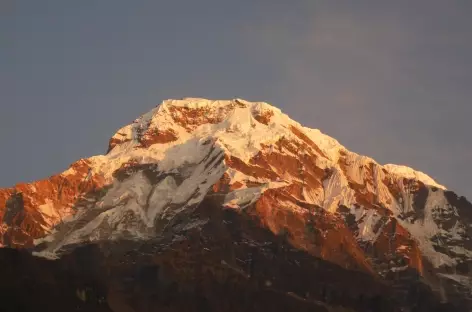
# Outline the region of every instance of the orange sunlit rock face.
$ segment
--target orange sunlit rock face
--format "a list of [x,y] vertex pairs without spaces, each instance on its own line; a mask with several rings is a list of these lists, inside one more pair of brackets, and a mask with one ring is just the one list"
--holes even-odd
[[130,141],[130,139],[127,139],[122,133],[118,138],[114,137],[109,140],[109,144],[108,146],[107,153],[108,153],[116,146]]
[[[39,238],[49,233],[53,226],[74,212],[72,208],[78,201],[80,196],[88,194],[102,187],[105,183],[103,177],[91,174],[90,177],[86,178],[90,167],[88,160],[80,160],[71,165],[68,174],[56,175],[50,177],[46,179],[30,183],[23,183],[17,184],[14,188],[4,189],[0,189],[0,221],[4,226],[3,239],[2,244],[11,247],[31,247],[33,244],[33,239]],[[20,194],[22,204],[16,207],[14,211],[10,211],[12,206],[7,204],[8,200],[16,193]],[[9,220],[5,220],[6,215]],[[8,221],[8,225],[4,222]]]
[[418,270],[420,274],[423,274],[423,264],[421,255],[416,241],[412,239],[408,231],[396,222],[392,222],[393,218],[389,218],[389,220],[379,235],[373,246],[377,257],[387,262],[390,261],[402,261],[402,263]]
[[170,129],[164,130],[150,128],[146,130],[146,131],[142,136],[140,140],[140,147],[142,148],[146,148],[154,144],[162,144],[172,142],[178,139],[177,134],[174,130]]
[[268,110],[266,111],[259,111],[253,114],[253,117],[259,122],[265,125],[268,125],[270,121],[274,114],[273,111]]
[[210,107],[199,108],[177,107],[174,106],[170,107],[170,113],[174,121],[180,126],[184,128],[189,132],[193,130],[199,126],[205,124],[216,124],[222,122],[226,118],[230,111],[234,108],[234,104],[232,104],[215,110]]

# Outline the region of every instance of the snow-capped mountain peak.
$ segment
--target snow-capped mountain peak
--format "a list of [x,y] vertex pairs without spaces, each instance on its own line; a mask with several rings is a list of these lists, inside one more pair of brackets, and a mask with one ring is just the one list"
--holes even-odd
[[[257,216],[261,225],[275,233],[286,231],[291,232],[293,245],[314,255],[341,264],[351,263],[368,272],[382,272],[371,259],[386,261],[389,256],[423,274],[426,267],[455,267],[462,263],[472,263],[472,248],[469,243],[471,235],[468,223],[471,205],[423,173],[404,166],[379,164],[371,158],[351,152],[334,139],[316,129],[310,129],[293,120],[279,109],[264,102],[251,102],[240,99],[226,100],[212,100],[197,98],[186,98],[179,100],[167,100],[119,130],[112,136],[107,153],[78,161],[67,170],[49,179],[15,188],[22,192],[21,200],[12,189],[1,192],[0,200],[9,201],[3,215],[3,245],[35,245],[39,256],[58,257],[73,246],[89,242],[113,240],[123,238],[140,240],[163,235],[169,230],[182,231],[203,226],[210,221],[195,214],[203,206],[216,202],[223,209],[247,211]],[[36,230],[28,232],[25,240],[18,239],[31,227]],[[309,234],[302,228],[316,226]]]

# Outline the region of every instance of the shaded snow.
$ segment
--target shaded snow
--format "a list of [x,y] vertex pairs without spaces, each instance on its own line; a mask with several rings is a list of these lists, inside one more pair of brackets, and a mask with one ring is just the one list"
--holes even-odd
[[434,216],[435,208],[438,207],[447,207],[448,203],[442,190],[434,191],[429,191],[426,203],[424,209],[424,214],[423,219],[417,220],[413,223],[399,219],[400,224],[408,230],[419,244],[419,247],[423,254],[435,267],[439,267],[443,265],[451,266],[456,264],[456,261],[446,254],[434,250],[434,245],[440,245],[447,248],[440,239],[438,241],[437,237],[441,232],[435,220]]
[[231,192],[225,196],[224,202],[224,206],[232,208],[238,208],[242,209],[254,203],[259,199],[262,194],[263,187],[253,187],[251,188],[239,189]]
[[147,226],[152,226],[152,223],[158,215],[162,213],[163,209],[172,202],[172,199],[178,187],[173,177],[172,176],[168,176],[160,182],[159,182],[153,190],[149,200],[149,208],[146,214],[147,222]]
[[257,187],[245,188],[235,190],[225,195],[224,203],[223,205],[227,207],[243,209],[255,203],[266,190],[279,188],[287,186],[287,182],[282,181],[278,182],[269,182]]

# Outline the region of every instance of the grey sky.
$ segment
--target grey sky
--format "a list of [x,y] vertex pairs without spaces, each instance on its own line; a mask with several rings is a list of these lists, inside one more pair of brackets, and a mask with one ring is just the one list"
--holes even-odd
[[472,111],[472,0],[381,1],[318,1],[246,0],[154,1],[102,0],[98,1],[4,0],[0,4],[0,186],[10,186],[18,182],[39,179],[61,171],[77,159],[103,153],[110,137],[116,130],[165,99],[186,96],[216,98],[239,97],[270,102],[300,122],[329,134],[353,151],[370,156],[382,163],[404,164],[426,172],[451,189],[472,199],[472,141],[468,124]]

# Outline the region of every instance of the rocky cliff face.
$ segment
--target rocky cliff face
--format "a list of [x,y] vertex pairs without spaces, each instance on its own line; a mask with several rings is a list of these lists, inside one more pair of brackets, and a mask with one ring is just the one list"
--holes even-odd
[[[410,293],[412,285],[431,291],[440,300],[467,303],[470,290],[468,277],[472,256],[470,221],[472,205],[423,173],[402,166],[377,164],[373,159],[350,152],[335,140],[316,130],[303,127],[276,108],[264,103],[254,103],[241,100],[222,101],[188,98],[181,100],[168,100],[121,129],[110,140],[107,154],[81,160],[73,164],[67,171],[44,180],[0,191],[1,238],[3,246],[33,249],[33,255],[65,261],[79,245],[132,241],[154,246],[165,241],[167,246],[179,245],[190,232],[209,237],[222,234],[217,244],[234,245],[239,241],[260,250],[280,239],[296,253],[284,260],[277,260],[287,264],[291,259],[299,263],[289,265],[292,272],[304,262],[320,261],[325,265],[335,266],[339,276],[361,275],[372,279],[373,286],[361,296],[402,295]],[[244,271],[244,265],[235,260],[234,254],[240,252],[243,259],[249,247],[239,250],[233,246],[214,255],[215,263],[223,261],[236,271]],[[221,233],[219,227],[233,222],[217,216],[226,212],[250,219],[251,226],[238,225],[233,231],[237,237]],[[157,261],[166,261],[183,255],[171,251],[173,247],[162,254]],[[300,288],[298,293],[287,300],[310,301]],[[189,270],[195,270],[189,263],[207,257],[190,253],[188,263]],[[303,267],[300,272],[316,279],[321,271],[311,271]],[[278,276],[285,282],[288,278],[275,268],[266,276]],[[375,294],[379,284],[386,288],[386,293]],[[413,307],[415,300],[395,304]],[[305,292],[316,292],[321,286],[313,286]],[[269,287],[287,294],[293,290]],[[187,244],[192,251],[198,244],[192,241]],[[255,230],[270,233],[260,237]],[[222,282],[211,279],[210,284]],[[304,254],[299,260],[295,254]],[[205,248],[215,248],[214,243]]]

